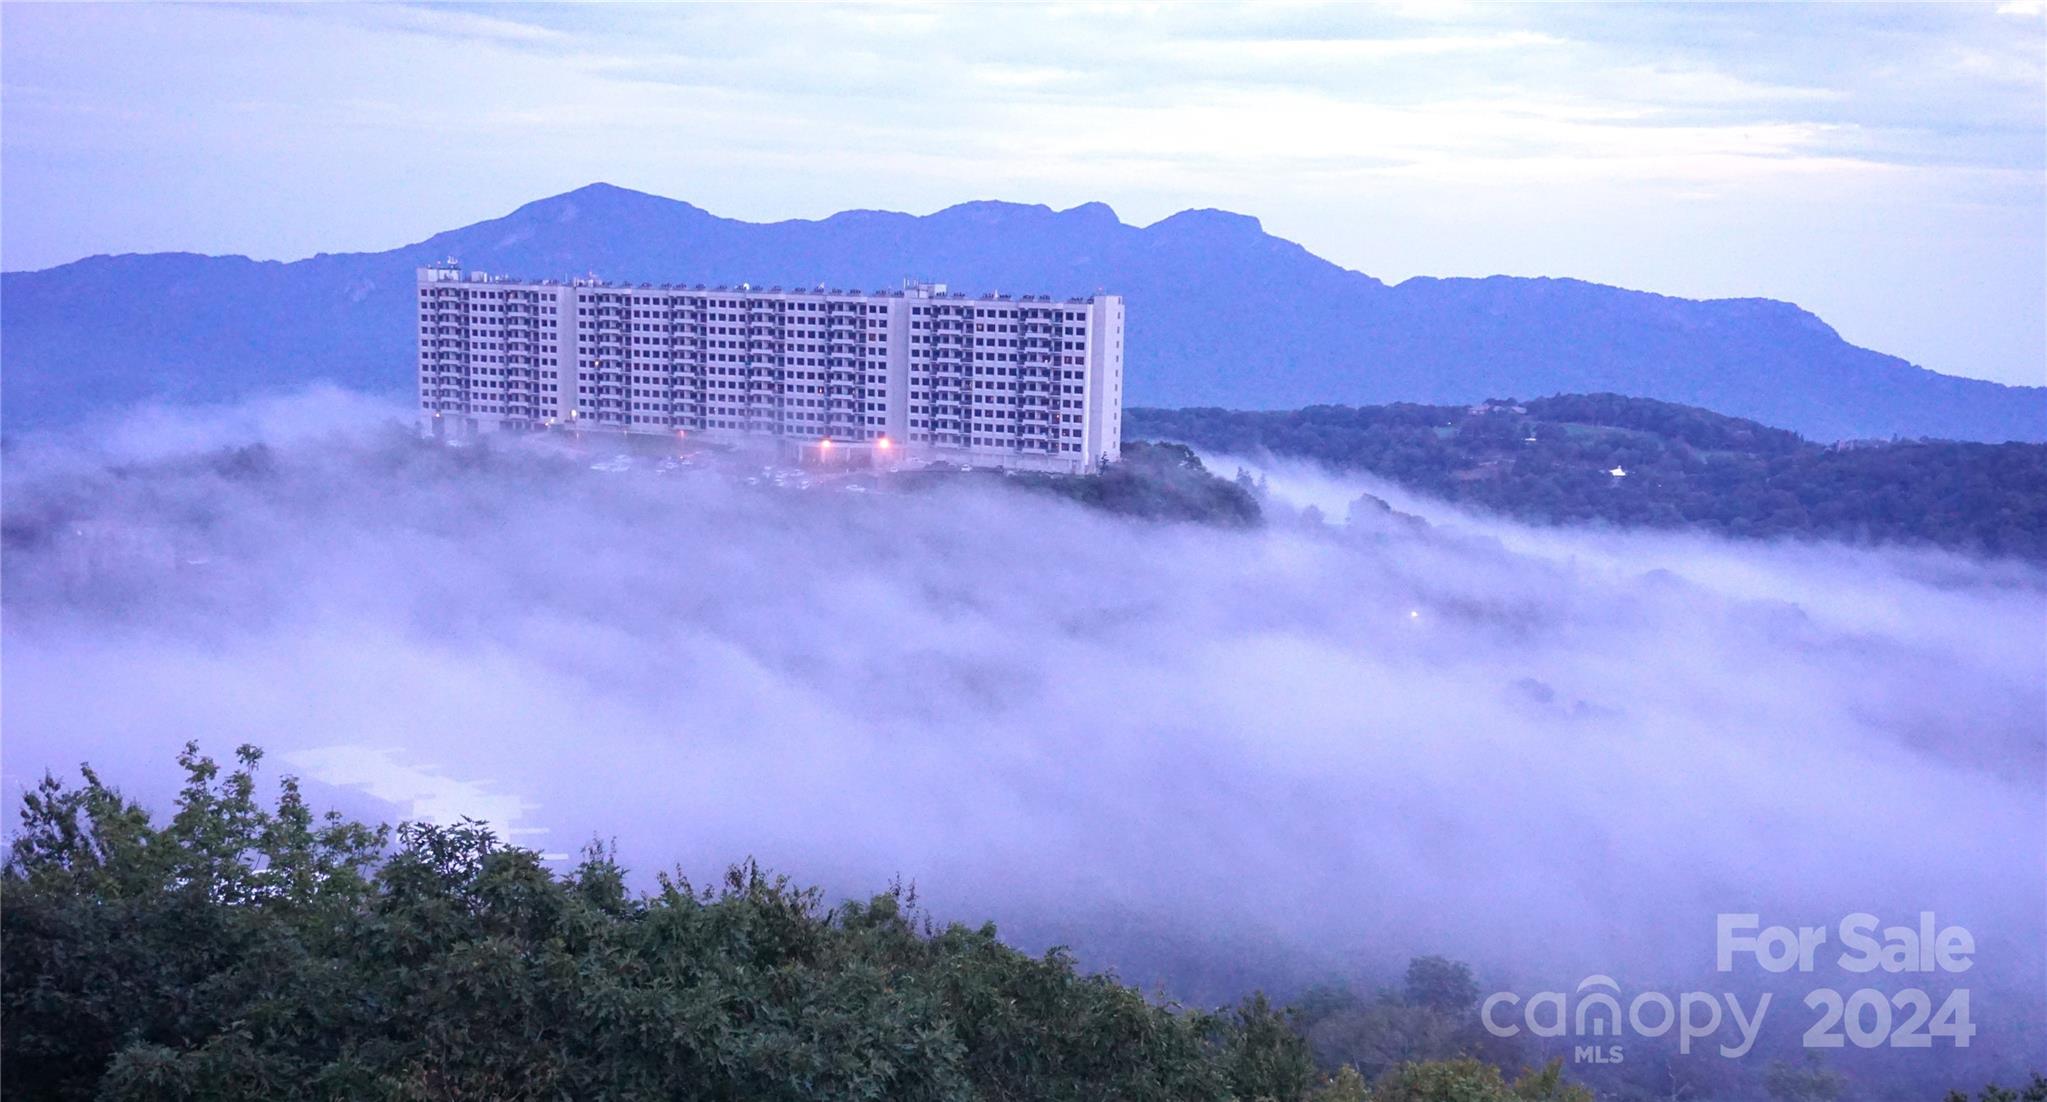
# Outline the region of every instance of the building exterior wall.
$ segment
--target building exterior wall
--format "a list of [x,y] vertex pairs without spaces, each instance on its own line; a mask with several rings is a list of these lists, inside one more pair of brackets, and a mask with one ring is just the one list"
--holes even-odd
[[574,404],[572,307],[568,289],[558,284],[523,284],[474,276],[467,278],[451,265],[419,269],[418,292],[419,386],[422,418],[443,432],[473,432],[495,427],[541,425],[564,417]]
[[1121,296],[1100,296],[1092,303],[1093,315],[1088,331],[1086,356],[1087,372],[1087,408],[1085,420],[1088,449],[1094,453],[1120,455],[1121,438],[1123,363],[1124,308]]
[[441,435],[564,428],[637,434],[700,435],[712,441],[815,443],[891,452],[894,456],[1056,471],[1088,471],[1120,455],[1123,305],[1119,295],[1055,301],[1048,296],[951,295],[943,285],[917,284],[892,292],[718,288],[517,280],[462,271],[451,263],[419,269],[420,405],[423,424]]

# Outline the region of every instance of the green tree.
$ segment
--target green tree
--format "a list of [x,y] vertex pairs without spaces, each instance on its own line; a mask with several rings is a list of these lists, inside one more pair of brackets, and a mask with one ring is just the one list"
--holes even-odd
[[1479,988],[1468,964],[1452,961],[1440,956],[1424,956],[1412,960],[1405,974],[1404,999],[1409,1005],[1422,1007],[1447,1015],[1461,1015],[1471,1012],[1478,1002]]

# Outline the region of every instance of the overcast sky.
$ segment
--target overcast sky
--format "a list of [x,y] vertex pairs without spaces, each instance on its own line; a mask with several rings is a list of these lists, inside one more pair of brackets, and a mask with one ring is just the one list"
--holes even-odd
[[1557,274],[1693,297],[1766,295],[1812,308],[1850,339],[1942,371],[2014,382],[2047,383],[2047,14],[2030,2],[1979,5],[1626,7],[1420,4],[1367,8],[1294,4],[1029,7],[609,6],[546,7],[7,5],[0,12],[5,112],[0,121],[0,264],[35,269],[102,252],[185,250],[276,258],[395,247],[598,179],[690,201],[721,215],[763,222],[864,206],[922,213],[982,197],[1067,206],[1102,199],[1135,225],[1193,206],[1237,209],[1331,260],[1391,281],[1415,275]]

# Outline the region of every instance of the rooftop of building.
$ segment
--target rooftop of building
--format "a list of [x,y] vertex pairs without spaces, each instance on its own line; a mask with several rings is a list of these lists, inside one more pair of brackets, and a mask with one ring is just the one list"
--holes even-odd
[[[759,285],[750,283],[708,285],[702,284],[606,281],[593,275],[566,279],[531,279],[477,271],[464,272],[458,261],[450,260],[422,266],[421,278],[437,282],[586,287],[625,291],[714,292],[771,295],[847,295],[874,298],[931,298],[962,301],[1091,303],[1102,295],[1059,298],[1049,295],[1013,295],[990,290],[977,296],[950,291],[947,285],[906,279],[901,289],[865,291],[855,288],[828,287],[822,283],[812,286]],[[429,277],[427,272],[444,273]]]

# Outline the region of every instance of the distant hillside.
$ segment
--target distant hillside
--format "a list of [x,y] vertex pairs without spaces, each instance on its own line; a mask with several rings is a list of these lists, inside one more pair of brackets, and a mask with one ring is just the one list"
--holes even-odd
[[1263,232],[1256,219],[1214,210],[1186,211],[1143,229],[1124,224],[1101,203],[1056,212],[1044,207],[978,201],[924,216],[853,210],[822,220],[755,224],[716,217],[687,203],[595,184],[388,252],[319,256],[290,264],[184,254],[101,256],[39,272],[7,273],[0,285],[0,395],[8,428],[56,423],[150,399],[219,401],[320,379],[395,394],[411,389],[413,268],[452,255],[472,267],[535,277],[594,273],[613,280],[893,287],[906,275],[944,281],[961,290],[1073,294],[1108,288],[1129,297],[1129,398],[1133,404],[1276,409],[1328,402],[1471,402],[1493,395],[1609,391],[1660,398],[1789,426],[1814,439],[1920,436],[1983,440],[2047,440],[2047,391],[1943,376],[1847,343],[1816,317],[1786,303],[1754,299],[1696,302],[1563,279],[1413,279],[1391,287]]
[[1265,454],[1311,459],[1338,470],[1366,471],[1428,494],[1530,521],[1696,528],[1732,536],[1822,538],[1871,543],[1919,544],[2040,560],[2047,559],[2047,445],[1914,441],[1825,446],[1790,432],[1671,403],[1596,393],[1464,406],[1392,405],[1362,408],[1322,406],[1287,412],[1133,409],[1126,413],[1126,433],[1246,456]]

